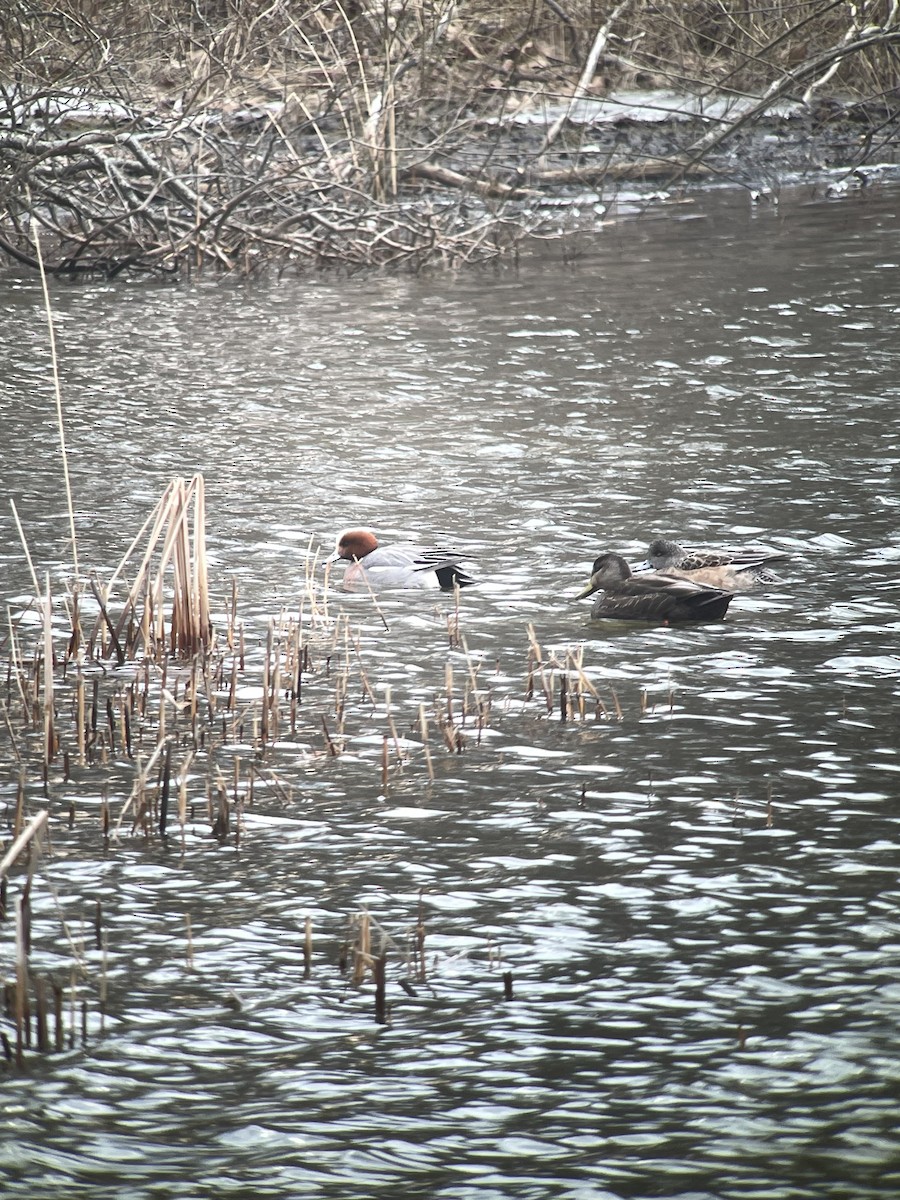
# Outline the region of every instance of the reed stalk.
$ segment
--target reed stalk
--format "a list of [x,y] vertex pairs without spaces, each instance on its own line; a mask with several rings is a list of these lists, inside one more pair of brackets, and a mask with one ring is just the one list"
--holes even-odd
[[140,754],[138,757],[136,767],[136,777],[130,794],[123,806],[115,828],[115,835],[118,836],[124,818],[131,807],[135,806],[135,827],[144,817],[144,800],[147,782],[152,771],[158,760],[165,750],[169,743],[167,739],[157,743],[145,767],[141,766]]
[[31,577],[34,591],[34,595],[36,599],[41,595],[41,591],[34,566],[16,506],[14,501],[11,498],[10,503],[14,519]]
[[55,980],[52,984],[54,1012],[54,1047],[57,1052],[63,1052],[65,1044],[63,1004],[63,989]]
[[85,763],[86,738],[85,719],[85,682],[82,667],[78,664],[76,676],[76,745],[79,766],[84,767]]
[[11,613],[8,608],[7,615],[9,628],[10,646],[10,652],[9,667],[14,676],[23,713],[24,719],[29,721],[29,703],[23,655],[16,634],[16,628],[12,621]]
[[108,938],[105,930],[102,937],[101,952],[101,966],[98,993],[98,998],[100,1018],[100,1033],[105,1032],[105,1020],[108,996]]
[[48,331],[59,438],[67,503],[75,580],[79,578],[79,571],[73,502],[64,427],[62,400],[54,325],[46,274],[43,261],[39,232],[36,220],[31,217],[31,235],[41,280]]
[[354,948],[353,981],[354,986],[360,986],[364,978],[366,970],[370,964],[371,956],[371,937],[370,918],[368,912],[362,912],[359,916],[357,922],[357,938]]
[[17,764],[21,764],[22,759],[14,729],[11,722],[8,708],[6,703],[0,701],[0,709],[6,730],[9,737],[14,760]]
[[[205,488],[202,475],[196,475],[188,484],[180,477],[172,481],[142,528],[151,527],[146,547],[134,582],[128,594],[117,633],[143,593],[142,638],[146,653],[156,658],[162,658],[167,642],[163,604],[166,568],[172,566],[172,606],[168,643],[172,652],[184,660],[209,647],[212,635],[209,606],[205,527]],[[149,567],[161,539],[160,561],[155,575],[151,575]],[[138,539],[134,540],[129,554],[136,548]],[[121,571],[121,567],[113,575],[114,580]]]
[[532,652],[532,662],[537,668],[540,684],[543,691],[548,713],[552,713],[554,708],[554,700],[552,674],[549,679],[545,670],[543,653],[534,628],[530,622],[527,626],[527,632]]
[[433,764],[429,747],[429,734],[427,717],[424,703],[419,704],[419,728],[429,780],[433,783],[435,779]]
[[0,879],[5,878],[11,868],[18,860],[22,854],[40,834],[47,829],[49,820],[49,810],[43,809],[30,819],[26,827],[16,836],[0,862]]
[[372,966],[375,985],[375,1017],[376,1023],[387,1024],[386,987],[386,969],[387,951],[383,952],[374,958]]
[[47,592],[44,596],[43,607],[43,724],[44,738],[44,766],[48,770],[56,755],[56,734],[54,722],[53,659],[53,601],[50,597],[50,576],[47,575]]
[[416,931],[415,929],[416,943],[417,975],[417,981],[425,983],[427,976],[427,970],[425,954],[425,944],[426,932],[423,901],[420,893],[418,905]]
[[18,838],[23,830],[24,824],[25,791],[26,775],[25,770],[20,770],[18,776],[14,823],[14,838]]
[[30,1031],[28,1027],[28,958],[26,945],[25,914],[26,899],[24,895],[17,898],[16,909],[16,971],[14,1005],[14,1016],[16,1036],[15,1054],[17,1067],[22,1068],[24,1060],[24,1048],[30,1041]]

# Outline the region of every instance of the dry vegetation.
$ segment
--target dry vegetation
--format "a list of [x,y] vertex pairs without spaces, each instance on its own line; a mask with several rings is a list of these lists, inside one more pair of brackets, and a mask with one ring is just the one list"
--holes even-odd
[[[220,0],[161,3],[9,0],[0,17],[0,249],[21,264],[36,266],[35,238],[42,236],[53,273],[185,272],[210,266],[247,272],[268,264],[354,269],[391,264],[457,263],[495,257],[546,226],[534,197],[547,187],[600,186],[608,178],[646,173],[673,180],[703,169],[731,138],[785,98],[810,105],[833,92],[855,100],[862,113],[861,158],[893,139],[896,120],[900,7],[895,0],[787,0],[783,2],[534,0],[529,4],[459,4],[451,0],[349,0],[344,4]],[[677,155],[634,149],[585,164],[567,126],[567,106],[580,97],[606,95],[612,89],[652,86],[755,97],[752,106],[692,129]],[[525,137],[512,117],[554,105],[555,119]]]
[[[404,796],[411,781],[427,785],[478,748],[486,731],[510,716],[552,724],[619,723],[625,714],[616,690],[591,683],[581,644],[555,653],[542,648],[532,627],[513,675],[502,673],[498,657],[470,654],[461,625],[459,588],[434,623],[435,652],[429,679],[431,702],[395,696],[366,671],[371,635],[330,602],[328,575],[312,554],[297,607],[248,632],[235,585],[228,600],[220,596],[217,628],[212,627],[206,564],[203,478],[171,482],[110,578],[81,580],[56,596],[32,574],[32,601],[9,612],[0,641],[0,742],[7,829],[0,851],[0,925],[12,971],[0,984],[0,1061],[26,1068],[30,1051],[57,1053],[105,1029],[108,949],[99,898],[94,917],[64,932],[72,963],[55,952],[53,973],[31,959],[31,901],[49,886],[40,859],[51,838],[73,838],[67,853],[111,855],[123,841],[196,848],[211,837],[236,850],[245,843],[248,815],[295,812],[311,774],[331,775],[347,752],[376,797]],[[366,912],[352,917],[337,959],[347,987],[358,989],[371,976],[377,1022],[387,1021],[385,961],[389,941]],[[425,979],[425,927],[421,904],[408,945],[390,943],[392,966],[406,990]],[[628,696],[629,716],[644,719],[652,712],[645,693]],[[312,926],[306,918],[302,954],[305,978],[311,972]],[[111,965],[120,970],[131,948],[124,945]],[[191,959],[190,917],[185,913],[188,967]],[[503,991],[510,999],[512,982],[507,973]],[[371,612],[385,621],[373,595]]]

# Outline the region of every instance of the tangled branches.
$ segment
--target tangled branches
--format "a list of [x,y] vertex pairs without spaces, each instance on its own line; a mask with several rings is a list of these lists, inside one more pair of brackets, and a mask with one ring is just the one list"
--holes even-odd
[[[203,268],[210,260],[223,269],[250,271],[273,259],[353,269],[440,257],[453,264],[495,255],[524,231],[499,208],[480,207],[473,220],[457,193],[443,203],[427,196],[415,204],[375,198],[371,183],[346,154],[323,153],[321,145],[305,146],[310,137],[302,128],[288,136],[276,117],[266,112],[228,121],[180,122],[135,116],[123,130],[92,130],[55,137],[48,126],[0,133],[0,157],[7,180],[6,217],[0,236],[0,247],[21,263],[35,266],[33,219],[57,248],[49,268],[60,275],[99,271],[111,277],[127,270],[167,273]],[[402,169],[413,177],[414,165]]]

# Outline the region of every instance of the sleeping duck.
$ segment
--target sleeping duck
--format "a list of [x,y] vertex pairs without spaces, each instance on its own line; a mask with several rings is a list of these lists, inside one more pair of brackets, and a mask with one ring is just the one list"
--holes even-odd
[[733,592],[750,590],[763,584],[781,582],[778,576],[768,569],[768,563],[789,557],[786,552],[774,550],[765,546],[725,549],[686,547],[669,539],[657,538],[649,544],[647,560],[652,570],[705,585]]

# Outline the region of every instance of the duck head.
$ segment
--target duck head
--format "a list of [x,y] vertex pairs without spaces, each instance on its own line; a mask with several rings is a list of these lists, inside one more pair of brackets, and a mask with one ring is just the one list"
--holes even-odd
[[342,559],[347,561],[361,560],[368,554],[378,548],[378,541],[372,530],[363,528],[345,530],[337,536],[335,552],[326,560],[329,564]]
[[594,561],[589,584],[576,598],[582,599],[598,591],[602,591],[611,584],[622,582],[631,576],[631,570],[626,560],[621,556],[614,553],[605,553]]

